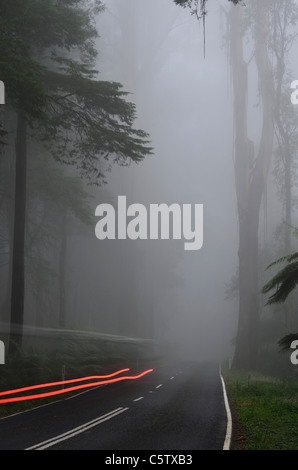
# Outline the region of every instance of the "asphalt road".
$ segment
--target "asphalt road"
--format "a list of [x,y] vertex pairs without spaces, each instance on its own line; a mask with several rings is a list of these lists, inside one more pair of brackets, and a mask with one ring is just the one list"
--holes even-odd
[[159,367],[138,380],[120,382],[97,387],[66,399],[62,399],[48,405],[40,406],[35,409],[0,419],[0,450],[95,450],[115,451],[142,450],[159,451],[223,450],[227,424],[227,416],[218,364],[194,363],[180,363],[176,365]]

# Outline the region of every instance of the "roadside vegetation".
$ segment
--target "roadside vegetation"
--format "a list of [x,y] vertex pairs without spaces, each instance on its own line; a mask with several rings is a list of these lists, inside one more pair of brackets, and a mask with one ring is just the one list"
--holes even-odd
[[233,429],[232,450],[298,450],[298,382],[297,377],[282,379],[267,376],[254,372],[225,370],[224,377],[233,418]]
[[[0,384],[0,392],[35,385],[100,375],[106,375],[124,368],[131,369],[129,373],[133,374],[145,365],[149,358],[152,362],[151,353],[146,346],[139,344],[124,344],[110,341],[80,340],[68,340],[61,349],[41,352],[20,350],[7,358],[5,365],[1,367]],[[0,403],[0,418],[9,415],[48,403],[66,398],[82,390],[47,397],[9,403]],[[9,398],[13,396],[29,395],[62,389],[63,384],[48,388],[22,392],[15,395],[0,396],[0,398]]]

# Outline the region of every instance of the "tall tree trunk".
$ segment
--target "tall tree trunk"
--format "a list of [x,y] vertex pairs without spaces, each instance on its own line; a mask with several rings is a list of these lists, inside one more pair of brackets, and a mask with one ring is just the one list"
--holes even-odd
[[[292,209],[292,179],[291,175],[292,167],[292,162],[291,153],[289,149],[289,144],[288,139],[285,143],[285,156],[284,160],[285,170],[285,253],[288,254],[292,252],[291,243]],[[292,299],[290,296],[285,302],[284,306],[285,310],[285,334],[292,333],[293,319],[292,321],[293,311],[293,304]]]
[[61,241],[59,263],[59,327],[65,328],[66,324],[66,277],[65,279],[66,273],[66,267],[67,245],[67,219],[66,221],[67,216],[65,210],[62,216],[61,235]]
[[19,110],[17,122],[16,149],[15,184],[14,219],[13,239],[12,270],[11,299],[11,327],[8,354],[14,353],[22,344],[24,313],[25,281],[25,226],[26,204],[27,159],[27,124],[23,113]]
[[[285,75],[286,69],[285,64],[288,45],[294,40],[289,37],[287,29],[289,25],[289,21],[287,9],[294,6],[283,2],[283,9],[279,8],[275,10],[275,14],[274,18],[275,22],[274,27],[280,33],[274,35],[273,50],[276,61],[276,87],[275,114],[274,116],[278,138],[278,150],[284,166],[284,184],[285,188],[284,199],[284,214],[285,218],[284,233],[284,250],[285,254],[291,253],[292,197],[292,168],[293,162],[291,148],[291,132],[288,128],[288,123],[286,115],[282,98]],[[284,304],[285,316],[285,334],[292,333],[292,315],[293,309],[292,298],[287,298]]]
[[234,366],[249,369],[255,368],[257,364],[258,348],[259,315],[258,300],[258,234],[260,209],[273,148],[273,111],[274,89],[272,70],[268,55],[267,44],[268,5],[267,0],[259,0],[257,4],[257,12],[255,36],[255,59],[258,73],[260,94],[262,101],[263,122],[258,154],[255,159],[253,143],[249,140],[247,130],[247,95],[248,81],[247,64],[244,60],[242,29],[242,7],[233,7],[231,11],[231,62],[234,93],[235,148],[235,175],[239,225],[239,310],[238,327],[234,360]]
[[[12,267],[12,252],[13,222],[13,213],[14,209],[13,202],[14,197],[13,195],[14,191],[12,187],[7,196],[7,198],[3,203],[5,206],[5,211],[7,223],[7,237],[8,251],[7,284],[5,296],[0,309],[0,315],[1,321],[8,324],[10,322],[11,300],[11,289]],[[11,181],[12,176],[8,176],[8,181]]]
[[[12,238],[13,234],[14,186],[11,182],[14,181],[15,171],[15,155],[12,155],[12,151],[7,151],[10,147],[10,139],[7,137],[7,145],[2,146],[0,141],[0,172],[1,170],[0,182],[2,189],[0,199],[1,225],[1,236],[7,238],[7,281],[5,294],[0,309],[0,321],[8,325],[10,320],[11,298],[11,284],[12,262]],[[12,114],[15,119],[15,114],[0,106],[1,121],[6,123],[8,129],[11,129]],[[4,285],[2,285],[2,289],[4,289]]]
[[[282,158],[284,166],[284,172],[285,198],[284,202],[285,206],[285,214],[284,245],[286,254],[290,253],[291,249],[291,226],[292,198],[292,179],[291,175],[292,167],[292,157],[290,147],[290,142],[291,138],[287,129],[288,123],[284,114],[282,97],[283,91],[283,84],[286,70],[285,66],[286,54],[286,45],[289,41],[287,37],[287,26],[282,19],[279,11],[275,11],[275,22],[279,24],[280,36],[274,34],[273,50],[276,61],[276,86],[275,101],[274,118],[277,130],[280,156]],[[286,10],[283,11],[285,18],[286,16]],[[277,28],[275,24],[275,29]]]

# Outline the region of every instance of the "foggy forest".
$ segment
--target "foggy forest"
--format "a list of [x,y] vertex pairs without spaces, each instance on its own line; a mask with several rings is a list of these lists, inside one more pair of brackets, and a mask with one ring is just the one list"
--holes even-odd
[[[86,0],[0,1],[0,79],[3,86],[3,101],[0,106],[0,338],[3,347],[1,391],[18,385],[11,376],[18,370],[22,381],[31,385],[54,376],[63,366],[69,374],[88,374],[95,364],[148,361],[167,359],[226,363],[231,370],[255,371],[281,379],[297,377],[296,366],[290,359],[292,341],[298,340],[297,285],[298,194],[297,189],[298,110],[296,106],[298,0]],[[159,204],[182,210],[184,223],[174,235],[162,236],[160,230],[147,227],[144,217]],[[202,244],[185,250],[186,233],[201,239]],[[186,225],[186,210],[192,213],[191,224]]]

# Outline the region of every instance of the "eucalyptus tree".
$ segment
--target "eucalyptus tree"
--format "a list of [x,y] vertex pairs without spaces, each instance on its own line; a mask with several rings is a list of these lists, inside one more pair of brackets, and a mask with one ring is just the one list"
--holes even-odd
[[[272,157],[274,141],[274,110],[275,88],[273,69],[269,51],[270,27],[269,17],[270,3],[266,0],[256,2],[252,1],[250,5],[249,17],[253,43],[253,54],[248,63],[244,56],[243,7],[232,7],[230,21],[230,59],[232,75],[234,102],[234,131],[235,135],[234,154],[235,176],[238,214],[239,232],[239,313],[234,364],[239,367],[256,368],[258,354],[259,316],[258,257],[258,237],[260,209]],[[248,91],[248,67],[254,57],[258,76],[258,84],[262,115],[261,132],[258,145],[249,138],[248,124],[248,104],[246,99]]]
[[[260,308],[259,285],[259,242],[258,238],[261,204],[266,195],[266,188],[274,153],[276,152],[278,160],[284,162],[284,168],[286,195],[286,211],[287,223],[290,223],[291,191],[291,162],[295,139],[293,133],[296,126],[286,103],[285,81],[288,76],[287,58],[296,37],[294,25],[297,14],[295,3],[289,2],[279,2],[264,0],[258,1],[252,0],[243,8],[239,6],[231,9],[229,19],[229,41],[231,72],[234,100],[233,104],[234,114],[234,160],[239,229],[239,313],[234,364],[239,367],[257,368],[258,360]],[[249,113],[247,97],[250,90],[249,67],[254,62],[256,67],[259,99],[259,106],[261,110],[261,130],[259,140],[250,138],[248,118]],[[247,34],[251,39],[251,55],[246,59],[244,51],[244,38]],[[289,237],[287,231],[286,240],[287,245]]]
[[[295,13],[290,2],[274,2],[267,0],[251,0],[247,2],[232,1],[234,4],[227,15],[228,23],[228,34],[227,34],[233,96],[234,126],[234,145],[233,152],[239,231],[239,277],[238,281],[239,291],[239,303],[238,326],[234,359],[234,366],[252,368],[256,367],[258,356],[259,312],[259,287],[258,256],[259,244],[258,237],[261,203],[264,198],[276,137],[279,136],[279,142],[284,152],[287,141],[284,131],[284,110],[282,106],[285,66],[282,62],[293,42],[293,37],[285,36],[288,26],[292,24]],[[250,91],[249,68],[253,63],[257,74],[257,84],[261,117],[261,124],[259,142],[254,141],[249,134],[249,113],[247,97]],[[191,8],[193,14],[204,21],[207,13],[207,1],[192,0],[174,0],[178,5]],[[251,54],[247,57],[247,49],[244,45],[245,36],[250,38]]]
[[[293,188],[297,178],[295,163],[295,158],[297,155],[298,131],[298,116],[294,107],[289,99],[289,85],[292,81],[293,77],[290,66],[290,55],[298,36],[297,26],[298,14],[298,8],[297,3],[293,0],[288,1],[284,0],[280,1],[274,0],[271,3],[271,24],[272,34],[270,44],[270,48],[274,62],[274,72],[276,84],[274,118],[275,128],[276,146],[274,166],[274,174],[279,191],[279,195],[282,203],[283,215],[282,213],[283,240],[282,252],[287,254],[292,252],[291,228],[294,203],[294,193]],[[285,332],[291,332],[294,312],[292,299],[291,298],[284,301],[285,327]]]

